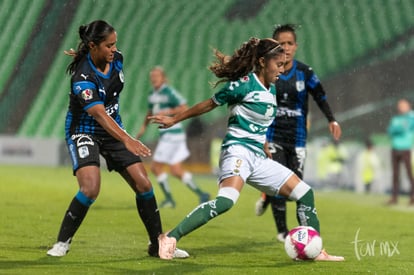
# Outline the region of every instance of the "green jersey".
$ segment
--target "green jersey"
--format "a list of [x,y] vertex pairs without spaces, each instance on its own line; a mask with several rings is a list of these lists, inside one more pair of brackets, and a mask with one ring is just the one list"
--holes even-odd
[[404,114],[400,114],[393,117],[392,118],[387,130],[388,133],[391,138],[391,144],[393,149],[400,150],[411,150],[414,140],[414,111],[409,112]]
[[267,129],[275,117],[276,111],[276,92],[274,84],[270,84],[269,90],[262,84],[254,73],[249,73],[248,75],[241,78],[237,81],[227,82],[225,86],[219,91],[213,95],[212,99],[216,104],[221,105],[228,104],[229,113],[228,126],[228,130],[223,142],[222,149],[235,144],[240,144],[261,155],[266,156],[263,150],[266,139]]
[[[148,98],[148,107],[153,115],[155,115],[162,111],[175,108],[181,105],[186,104],[186,100],[174,89],[164,84],[160,89],[152,91]],[[180,134],[184,133],[181,123],[178,123],[173,126],[167,129],[160,129],[160,134],[167,133],[175,133]]]

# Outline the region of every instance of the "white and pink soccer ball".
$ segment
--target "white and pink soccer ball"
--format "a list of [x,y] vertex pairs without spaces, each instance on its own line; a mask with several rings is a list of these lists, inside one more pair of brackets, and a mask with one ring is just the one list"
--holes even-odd
[[290,231],[286,237],[285,242],[285,250],[289,257],[293,259],[308,260],[314,259],[321,253],[322,249],[322,239],[317,231],[313,227],[307,226],[298,226]]

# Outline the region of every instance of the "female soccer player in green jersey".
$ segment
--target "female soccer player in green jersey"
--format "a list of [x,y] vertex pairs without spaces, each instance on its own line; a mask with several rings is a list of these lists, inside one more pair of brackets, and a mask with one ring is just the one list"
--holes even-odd
[[[274,119],[276,112],[276,92],[274,84],[283,71],[286,58],[284,51],[280,44],[272,39],[263,39],[251,38],[246,42],[231,56],[227,56],[217,50],[215,52],[217,60],[210,66],[210,70],[220,79],[216,84],[225,82],[224,87],[214,94],[211,98],[197,104],[183,112],[172,117],[159,115],[148,117],[163,128],[167,128],[185,119],[206,113],[221,105],[228,104],[229,114],[227,132],[223,141],[220,159],[220,170],[218,174],[219,191],[215,199],[201,204],[191,212],[171,231],[159,236],[159,255],[161,259],[172,259],[178,240],[206,223],[213,218],[227,211],[235,204],[244,185],[246,183],[271,196],[279,194],[297,202],[297,216],[300,224],[314,227],[318,231],[320,230],[314,202],[313,192],[310,186],[304,182],[290,170],[277,162],[267,157],[264,151],[267,129]],[[341,261],[345,258],[328,255],[324,249],[315,260]]]
[[[175,207],[176,203],[174,199],[168,181],[168,175],[164,170],[165,165],[169,167],[171,175],[182,181],[186,186],[198,196],[200,204],[210,199],[210,195],[202,190],[195,182],[191,173],[184,168],[183,161],[191,155],[187,145],[187,138],[183,126],[179,122],[172,127],[168,129],[159,129],[159,140],[154,152],[151,166],[151,170],[158,182],[165,196],[165,200],[161,202],[160,207]],[[168,83],[165,70],[161,66],[157,66],[150,70],[150,78],[152,89],[148,97],[148,111],[143,123],[136,137],[138,140],[145,132],[149,121],[148,117],[154,115],[167,115],[171,116],[184,111],[188,108],[186,99],[175,89]]]

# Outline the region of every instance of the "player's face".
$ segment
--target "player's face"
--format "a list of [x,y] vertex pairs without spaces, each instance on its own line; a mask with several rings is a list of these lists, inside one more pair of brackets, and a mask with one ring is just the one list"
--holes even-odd
[[98,45],[91,49],[91,52],[94,56],[95,60],[97,60],[99,64],[100,63],[108,63],[112,62],[114,58],[114,54],[117,50],[116,45],[117,40],[117,36],[116,32],[113,32],[107,36],[107,38]]
[[266,65],[264,68],[264,83],[266,87],[268,87],[270,83],[274,83],[278,80],[280,73],[281,75],[284,71],[285,64],[286,60],[286,54],[280,54],[268,60]]
[[291,32],[281,32],[275,39],[277,40],[284,49],[286,54],[286,62],[287,64],[291,64],[294,58],[296,52],[297,46],[297,45],[294,34]]
[[165,80],[164,73],[159,70],[155,69],[150,72],[150,80],[152,85],[155,90],[158,90],[164,84]]
[[397,108],[398,112],[403,114],[409,112],[411,109],[410,103],[408,101],[404,100],[399,100],[397,106]]

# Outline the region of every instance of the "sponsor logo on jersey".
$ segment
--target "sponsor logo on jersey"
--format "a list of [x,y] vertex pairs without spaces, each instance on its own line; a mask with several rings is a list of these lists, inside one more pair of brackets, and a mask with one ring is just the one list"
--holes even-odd
[[94,141],[92,140],[90,136],[86,135],[74,135],[73,134],[72,139],[76,139],[77,137],[77,141],[76,143],[77,147],[79,147],[89,145],[93,146],[94,145]]
[[80,137],[77,141],[77,145],[78,147],[82,146],[89,145],[93,146],[94,144],[94,143],[90,137],[88,136],[84,136]]
[[108,115],[112,115],[112,114],[116,113],[119,107],[119,105],[117,104],[113,105],[110,105],[105,107],[106,112]]
[[296,90],[299,92],[303,91],[305,88],[305,84],[303,80],[299,81],[297,81],[296,84]]
[[93,93],[91,89],[86,89],[82,91],[81,95],[84,100],[91,100],[93,97]]
[[284,107],[280,107],[278,108],[277,109],[276,116],[279,117],[298,117],[302,116],[302,112],[301,109],[298,109],[294,110]]

